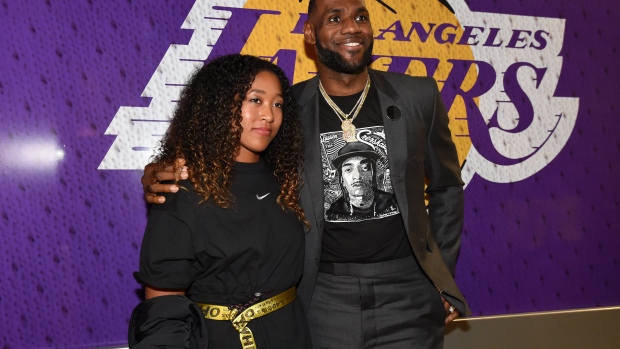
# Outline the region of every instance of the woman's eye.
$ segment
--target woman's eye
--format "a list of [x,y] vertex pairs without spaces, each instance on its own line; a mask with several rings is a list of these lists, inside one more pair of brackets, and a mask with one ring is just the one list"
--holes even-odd
[[274,103],[274,106],[278,108],[283,108],[283,103]]
[[261,103],[260,99],[258,98],[252,98],[248,100],[251,102],[254,103]]

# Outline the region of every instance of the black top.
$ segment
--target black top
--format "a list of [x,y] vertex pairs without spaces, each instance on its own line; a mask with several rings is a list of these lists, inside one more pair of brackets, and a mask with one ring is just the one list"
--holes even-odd
[[[321,260],[328,262],[353,263],[372,263],[397,259],[412,255],[412,251],[404,228],[404,224],[393,193],[375,189],[375,205],[371,206],[366,213],[354,208],[341,197],[334,201],[325,203],[325,219],[321,251]],[[374,138],[381,140],[372,146],[381,154],[387,154],[383,129],[383,121],[378,94],[375,85],[371,83],[368,95],[358,115],[353,122],[357,129],[358,139],[361,132],[372,133]],[[321,139],[334,139],[328,134],[336,134],[341,137],[341,121],[322,96],[319,96],[319,128],[322,135]],[[329,96],[346,114],[352,110],[362,92],[348,96]],[[338,170],[330,166],[324,169],[324,175],[332,173],[339,177]],[[330,196],[330,180],[324,178],[325,188],[325,197]],[[383,156],[381,160],[386,168],[388,163],[387,156]],[[332,161],[323,158],[323,167],[327,166]],[[330,147],[326,144],[321,144],[324,151]],[[330,153],[337,153],[337,149],[331,149]],[[347,211],[352,217],[347,220]],[[389,182],[389,178],[384,178],[384,182]],[[347,144],[343,141],[340,146]],[[340,180],[331,180],[332,183]],[[327,150],[322,155],[326,156]]]
[[[164,205],[155,205],[151,208],[140,254],[140,271],[133,274],[137,280],[154,288],[167,289],[185,289],[187,297],[196,302],[223,305],[245,304],[254,298],[255,293],[265,294],[264,299],[285,291],[299,281],[303,267],[304,249],[304,234],[302,226],[292,212],[282,210],[276,201],[279,191],[279,185],[271,169],[262,160],[257,163],[239,163],[235,164],[231,191],[234,197],[235,206],[231,209],[223,209],[209,201],[199,204],[202,198],[194,191],[192,183],[188,180],[180,181],[178,185],[185,187],[176,194],[167,194]],[[253,320],[248,326],[253,330],[257,343],[281,342],[296,346],[305,347],[304,342],[308,342],[307,329],[301,304],[297,301],[261,318]],[[240,347],[239,336],[229,321],[207,320],[210,348],[227,348]],[[278,327],[286,329],[294,333],[279,333]]]

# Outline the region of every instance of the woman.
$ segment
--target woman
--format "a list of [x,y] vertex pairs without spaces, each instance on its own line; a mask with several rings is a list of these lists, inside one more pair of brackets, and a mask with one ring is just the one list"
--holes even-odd
[[[256,57],[236,54],[215,59],[195,73],[184,90],[168,130],[162,141],[156,162],[162,164],[173,163],[176,158],[184,158],[191,168],[188,180],[178,181],[179,193],[167,196],[165,204],[152,207],[144,236],[140,258],[140,271],[133,276],[145,286],[145,300],[135,309],[130,326],[130,347],[204,347],[207,341],[209,348],[311,348],[304,312],[295,295],[294,285],[299,281],[302,270],[304,247],[303,225],[308,224],[298,203],[302,152],[302,139],[297,108],[290,94],[288,80],[277,66]],[[209,340],[205,339],[205,324]]]

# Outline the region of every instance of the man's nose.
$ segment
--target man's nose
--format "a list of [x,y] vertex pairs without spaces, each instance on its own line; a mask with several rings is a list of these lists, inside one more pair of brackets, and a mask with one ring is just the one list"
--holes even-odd
[[355,17],[350,17],[348,18],[342,19],[343,23],[342,22],[341,33],[344,34],[352,34],[357,33],[360,31],[360,27],[358,22],[356,21]]

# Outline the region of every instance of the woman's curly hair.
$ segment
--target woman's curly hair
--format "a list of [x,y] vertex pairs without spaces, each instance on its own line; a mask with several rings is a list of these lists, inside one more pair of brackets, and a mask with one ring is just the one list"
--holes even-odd
[[176,158],[185,158],[189,171],[189,178],[198,194],[206,201],[211,198],[215,204],[223,208],[233,208],[234,200],[230,189],[234,174],[233,169],[240,145],[242,111],[242,104],[257,74],[264,71],[273,73],[278,79],[281,85],[283,100],[283,120],[279,131],[262,155],[267,164],[273,169],[280,186],[277,202],[283,209],[293,211],[299,220],[307,226],[308,223],[299,204],[299,189],[301,185],[301,174],[303,154],[303,140],[297,104],[292,97],[288,79],[280,68],[265,60],[249,55],[234,54],[217,58],[197,70],[191,77],[182,92],[168,130],[160,142],[159,153],[155,157],[155,161],[160,164],[172,164]]

